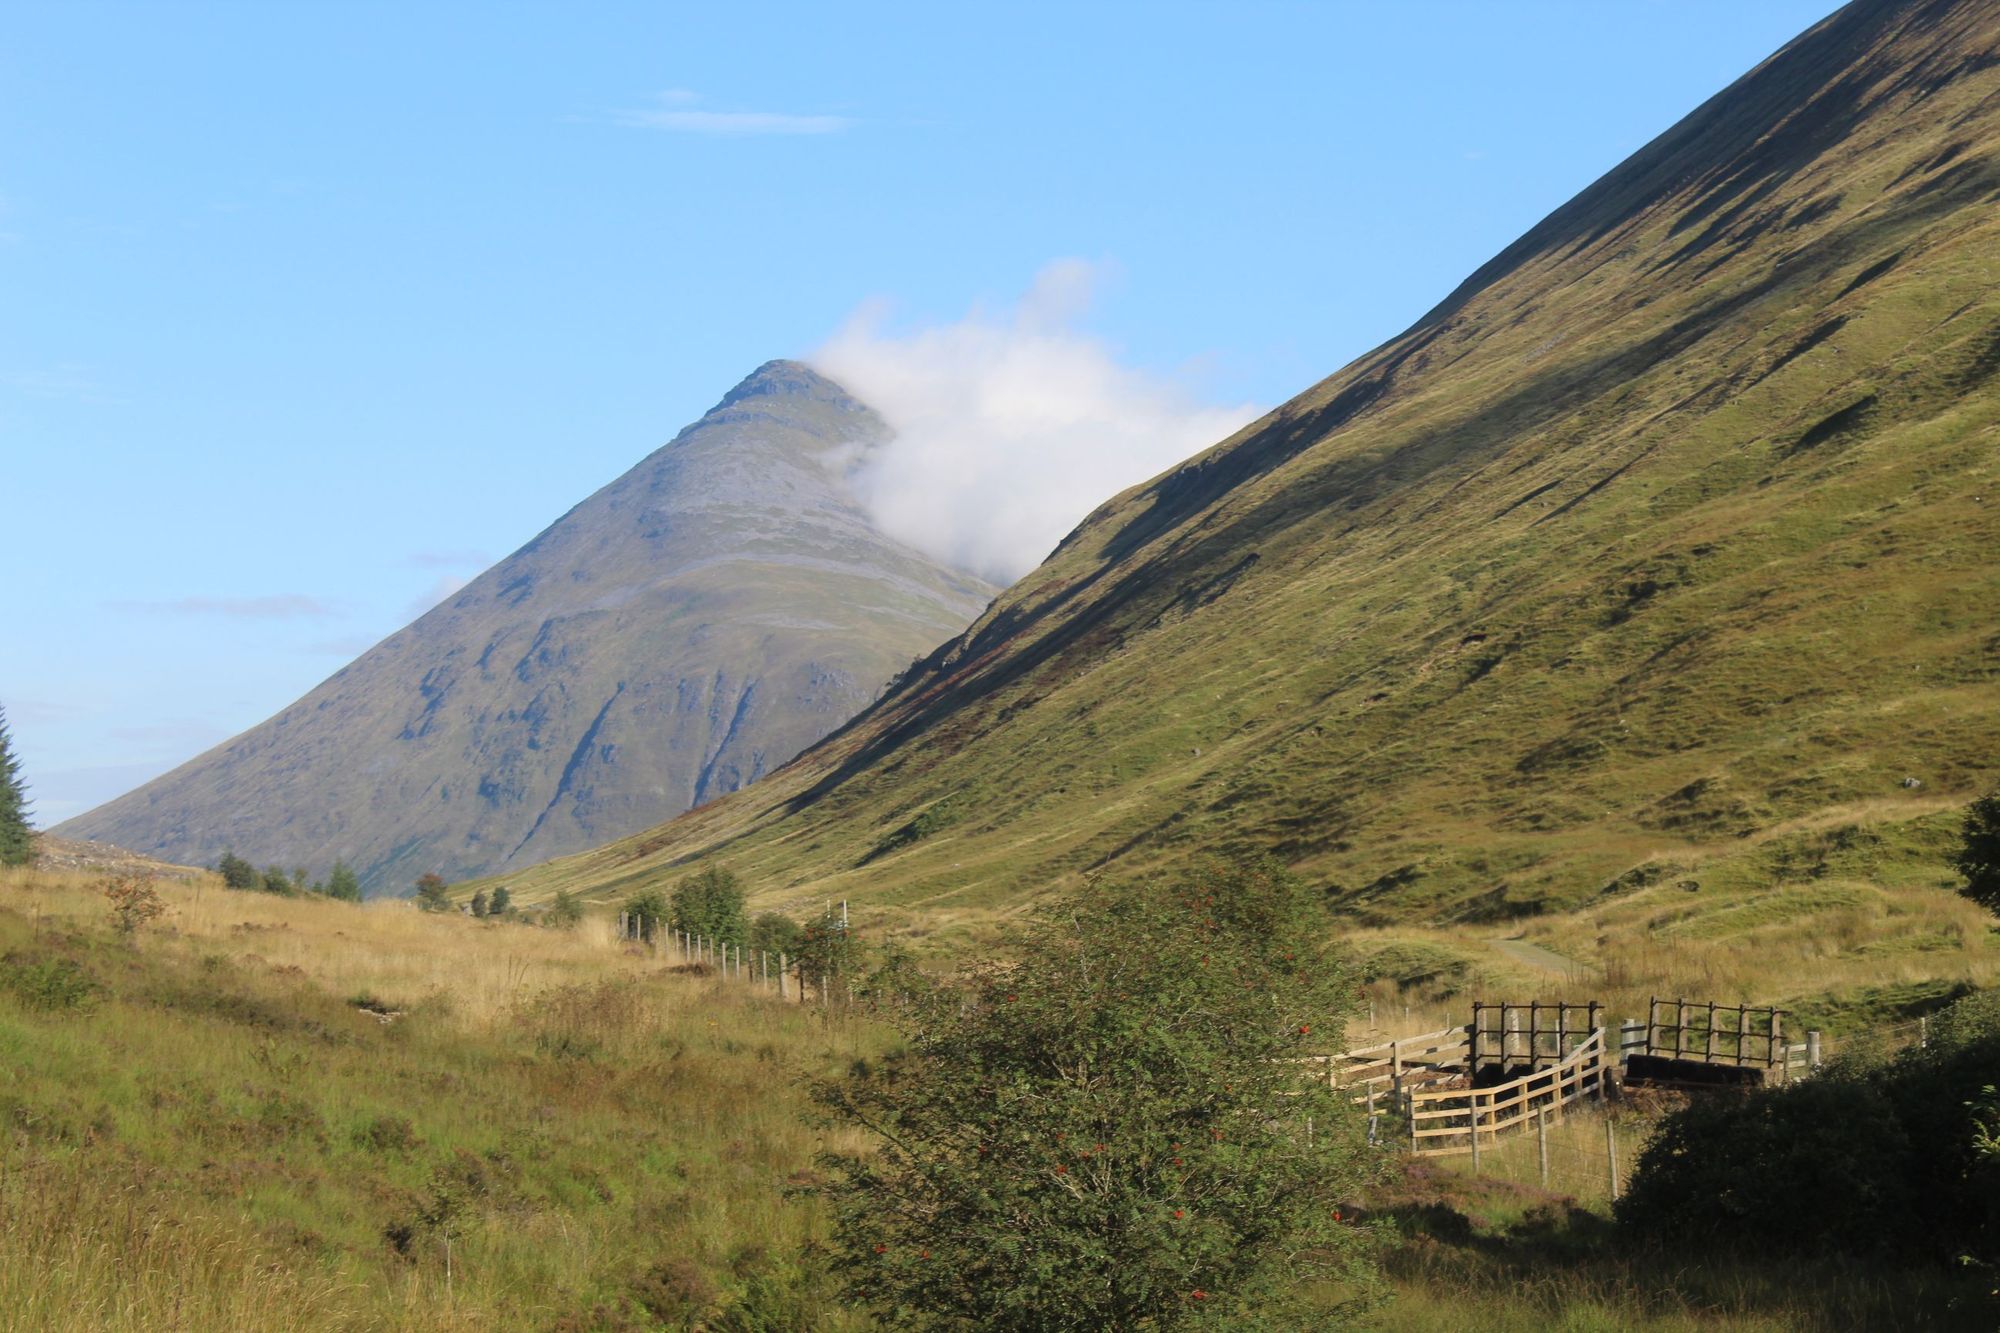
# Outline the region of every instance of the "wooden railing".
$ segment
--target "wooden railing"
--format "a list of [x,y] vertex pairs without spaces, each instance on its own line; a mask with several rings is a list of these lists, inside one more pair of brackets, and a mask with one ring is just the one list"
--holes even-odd
[[1785,1011],[1774,1008],[1653,997],[1650,1001],[1642,1054],[1674,1060],[1774,1068],[1782,1075],[1793,1062],[1784,1029]]
[[1428,1082],[1459,1075],[1467,1066],[1471,1028],[1461,1026],[1399,1039],[1326,1057],[1329,1087],[1352,1090],[1357,1103],[1368,1101],[1377,1093],[1400,1092],[1407,1084]]
[[1471,1152],[1476,1162],[1483,1140],[1490,1142],[1505,1130],[1524,1125],[1546,1109],[1559,1119],[1565,1106],[1585,1097],[1604,1098],[1613,1064],[1603,1028],[1599,1027],[1558,1063],[1493,1087],[1429,1090],[1411,1089],[1403,1097],[1412,1154],[1426,1156]]

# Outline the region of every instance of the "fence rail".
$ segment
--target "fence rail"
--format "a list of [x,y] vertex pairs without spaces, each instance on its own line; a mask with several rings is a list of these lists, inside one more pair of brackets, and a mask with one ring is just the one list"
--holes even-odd
[[1369,1046],[1326,1057],[1329,1087],[1353,1090],[1356,1103],[1367,1101],[1375,1094],[1402,1090],[1406,1084],[1456,1076],[1467,1067],[1472,1029],[1468,1026],[1458,1026]]
[[1404,1096],[1412,1154],[1426,1157],[1470,1152],[1476,1163],[1483,1139],[1493,1141],[1503,1131],[1525,1124],[1545,1109],[1560,1118],[1564,1107],[1587,1096],[1601,1101],[1608,1089],[1612,1059],[1603,1027],[1598,1027],[1577,1047],[1557,1063],[1493,1087],[1410,1091]]

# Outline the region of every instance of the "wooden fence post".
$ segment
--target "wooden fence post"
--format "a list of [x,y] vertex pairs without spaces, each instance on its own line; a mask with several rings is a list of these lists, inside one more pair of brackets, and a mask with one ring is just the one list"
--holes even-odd
[[1821,1033],[1817,1030],[1808,1030],[1806,1037],[1806,1051],[1808,1071],[1816,1071],[1821,1065]]
[[782,950],[779,954],[779,999],[784,1000],[789,999],[788,971],[788,957]]
[[1620,1191],[1615,1130],[1613,1122],[1607,1117],[1605,1122],[1610,1199],[1614,1202],[1618,1199]]
[[1469,1103],[1471,1111],[1471,1159],[1473,1175],[1479,1174],[1480,1166],[1480,1130],[1479,1091],[1473,1090],[1470,1095]]
[[[1538,1114],[1536,1123],[1537,1131],[1540,1181],[1542,1188],[1547,1189],[1549,1182],[1549,1161],[1547,1131],[1548,1111],[1546,1107]],[[1560,1089],[1558,1095],[1558,1106],[1560,1103]]]

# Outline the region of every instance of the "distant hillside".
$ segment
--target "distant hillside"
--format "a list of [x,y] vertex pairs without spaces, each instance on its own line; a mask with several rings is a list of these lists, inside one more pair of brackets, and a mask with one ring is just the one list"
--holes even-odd
[[[718,858],[767,891],[943,912],[1005,908],[1095,870],[1164,864],[1204,850],[1277,852],[1363,919],[1489,921],[1606,901],[1661,883],[1804,883],[1880,848],[1936,869],[1940,823],[2000,762],[2000,6],[1863,0],[1819,24],[1543,221],[1405,333],[1204,454],[1102,505],[1049,559],[863,717],[760,786],[644,835],[537,869],[517,883],[528,894],[568,885],[602,895]],[[1764,902],[1728,929],[1834,909],[1847,890]],[[1731,900],[1690,892],[1665,905],[1686,918]]]
[[34,869],[42,871],[80,872],[113,875],[136,875],[149,878],[191,878],[203,873],[199,868],[165,863],[108,844],[68,839],[47,833],[37,833],[34,838]]
[[372,891],[405,891],[416,876],[432,869],[453,878],[530,863],[627,834],[754,781],[845,721],[901,669],[968,623],[993,590],[879,534],[841,480],[843,452],[884,438],[881,419],[828,380],[796,362],[770,362],[736,387],[705,417],[431,612],[373,649],[277,716],[131,793],[60,826],[62,835],[104,840],[169,860],[210,864],[229,848],[257,862],[324,869],[344,857]]

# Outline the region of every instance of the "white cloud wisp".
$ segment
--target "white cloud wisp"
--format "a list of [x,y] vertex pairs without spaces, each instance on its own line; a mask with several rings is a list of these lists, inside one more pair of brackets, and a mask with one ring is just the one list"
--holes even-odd
[[695,107],[700,95],[684,89],[675,89],[656,95],[656,106],[613,113],[613,122],[627,127],[714,136],[740,137],[772,135],[821,135],[838,133],[852,127],[853,121],[848,117],[820,114],[799,114],[765,111],[719,111]]
[[1083,261],[1061,260],[1044,268],[1017,307],[994,317],[976,309],[957,323],[900,334],[885,329],[880,306],[864,307],[809,360],[886,418],[896,436],[857,460],[851,480],[883,531],[930,554],[1004,584],[1031,570],[1096,505],[1222,439],[1257,415],[1256,407],[1205,405],[1183,384],[1119,364],[1108,345],[1074,327],[1089,302],[1095,271]]

